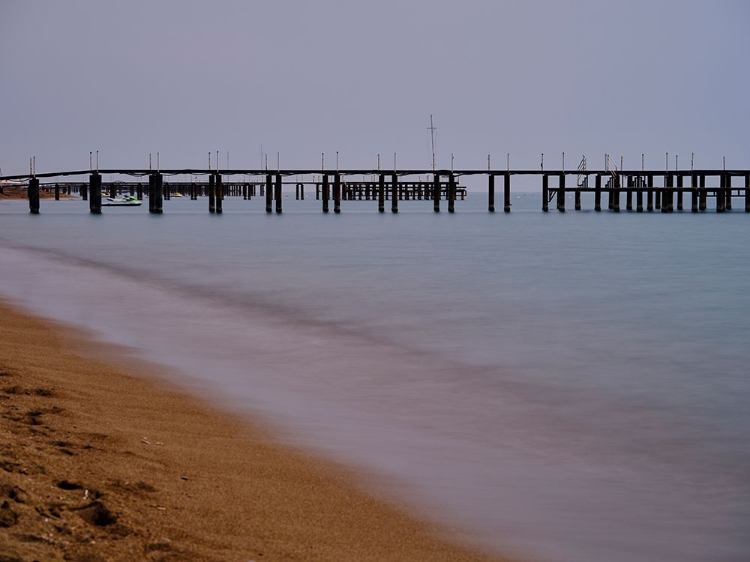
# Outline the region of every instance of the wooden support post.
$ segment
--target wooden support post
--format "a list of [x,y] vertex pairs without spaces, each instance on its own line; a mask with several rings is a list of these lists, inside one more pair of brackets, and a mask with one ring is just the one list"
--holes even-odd
[[662,196],[663,188],[661,189],[655,189],[655,209],[657,210],[661,210],[662,208]]
[[282,174],[277,173],[275,177],[275,191],[274,195],[275,201],[275,212],[278,214],[282,213],[282,203],[283,199],[282,188]]
[[565,178],[565,174],[561,173],[559,176],[559,186],[557,194],[557,210],[560,212],[565,212],[566,200]]
[[295,200],[300,200],[300,183],[298,183],[296,184],[295,195]]
[[634,184],[632,176],[628,175],[627,177],[626,184],[627,188],[626,193],[626,211],[633,211],[633,190]]
[[489,174],[488,181],[488,211],[494,214],[495,210],[495,185],[494,187],[495,179],[494,174]]
[[621,212],[620,211],[620,184],[622,176],[618,174],[617,176],[613,178],[612,193],[612,210],[617,213]]
[[662,191],[661,210],[662,213],[666,213],[669,212],[670,201],[671,197],[671,174],[665,174],[664,179],[664,186]]
[[746,173],[744,176],[745,194],[745,212],[750,212],[750,173]]
[[265,191],[265,209],[266,213],[272,213],[273,209],[272,210],[273,190],[272,175],[268,173],[266,174]]
[[636,191],[636,212],[641,213],[643,212],[643,190],[642,190],[639,185]]
[[449,174],[448,199],[448,209],[449,213],[454,213],[455,209],[456,187],[455,175],[453,173]]
[[654,192],[653,179],[653,175],[647,175],[647,187],[648,185],[647,194],[647,211],[652,212],[654,209]]
[[59,201],[60,197],[60,187],[58,183],[55,184],[54,193],[54,197],[56,201]]
[[580,211],[582,206],[581,199],[582,196],[580,187],[574,190],[574,202],[575,210]]
[[86,183],[82,183],[79,191],[82,199],[84,201],[88,200],[88,187]]
[[164,200],[170,200],[171,198],[171,186],[169,182],[167,182],[163,184],[163,196]]
[[682,212],[683,208],[683,174],[678,173],[676,176],[676,184],[677,210]]
[[224,188],[222,175],[217,173],[215,181],[215,191],[216,189],[215,198],[215,210],[216,214],[222,214],[223,210]]
[[724,198],[725,188],[725,173],[721,173],[719,177],[720,183],[719,187],[716,191],[716,212],[720,212],[720,213],[725,211],[725,202]]
[[216,187],[215,174],[211,173],[208,178],[208,197],[209,213],[215,213],[216,207],[215,203],[216,199]]
[[595,211],[601,211],[601,179],[602,179],[600,174],[596,174],[595,179]]
[[398,213],[398,206],[399,192],[398,177],[396,173],[393,173],[391,177],[391,209],[392,213]]
[[381,214],[384,212],[385,202],[385,174],[379,174],[378,187],[378,210]]
[[300,183],[300,188],[301,200],[304,200],[305,198],[305,187],[304,183]]
[[115,199],[117,197],[117,193],[116,186],[113,181],[109,186],[109,196],[111,199]]
[[322,179],[322,208],[324,213],[329,213],[329,180],[327,174],[323,174]]
[[433,183],[433,206],[434,212],[440,212],[441,186],[441,178],[439,174],[434,174]]
[[699,210],[704,212],[707,208],[707,199],[706,178],[705,174],[700,174],[700,182],[699,191],[700,195],[699,200]]
[[549,196],[548,175],[543,173],[542,180],[542,208],[543,212],[548,212],[549,208]]
[[732,187],[731,189],[732,182],[732,178],[731,174],[727,172],[725,175],[725,196],[724,198],[725,210],[729,211],[732,210]]
[[338,172],[334,174],[333,194],[334,202],[334,213],[339,214],[341,211],[341,198],[342,194],[341,177]]
[[247,184],[243,184],[242,188],[243,200],[247,200],[248,198],[248,188]]
[[40,195],[39,178],[34,177],[29,180],[27,194],[28,199],[29,203],[30,214],[39,214],[40,206]]
[[89,208],[91,214],[101,214],[101,176],[97,173],[90,174],[89,183]]
[[698,181],[697,174],[691,174],[691,212],[696,213],[698,212],[698,204],[699,196],[698,185]]
[[508,214],[511,210],[511,178],[510,174],[507,170],[504,174],[504,212]]
[[159,173],[154,174],[154,194],[153,209],[151,212],[155,214],[163,214],[163,176]]

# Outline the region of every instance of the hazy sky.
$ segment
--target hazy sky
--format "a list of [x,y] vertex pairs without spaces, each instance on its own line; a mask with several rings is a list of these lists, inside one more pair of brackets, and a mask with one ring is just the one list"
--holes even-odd
[[538,168],[544,151],[546,168],[559,167],[563,150],[570,169],[586,154],[590,168],[602,166],[605,152],[636,168],[645,152],[647,166],[663,167],[666,152],[679,155],[680,168],[689,168],[691,151],[697,167],[720,167],[724,155],[730,168],[750,167],[750,1],[515,1],[435,0],[211,2],[204,1],[0,1],[0,166],[4,174],[26,172],[30,155],[37,158],[37,172],[88,167],[89,151],[100,151],[100,167],[146,167],[149,153],[161,152],[161,167],[205,166],[208,152],[220,151],[222,167],[229,151],[231,168],[261,166],[261,145],[273,168],[280,151],[282,167],[319,167],[321,151],[331,167],[339,150],[340,167],[374,167],[378,152],[389,169],[396,151],[400,168],[430,167],[429,117],[434,114],[438,166],[449,167],[452,152],[456,168],[485,167],[491,153],[494,167],[503,168],[509,151],[513,167]]

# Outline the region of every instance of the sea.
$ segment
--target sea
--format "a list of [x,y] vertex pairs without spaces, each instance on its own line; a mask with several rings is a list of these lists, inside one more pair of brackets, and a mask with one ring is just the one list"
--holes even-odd
[[325,213],[309,191],[304,202],[285,192],[283,214],[266,214],[263,199],[226,198],[223,215],[208,214],[207,198],[165,200],[163,215],[150,215],[146,208],[107,208],[97,217],[82,200],[42,200],[40,216],[29,215],[27,201],[0,201],[0,297],[94,337],[98,348],[122,346],[136,357],[166,367],[172,383],[238,415],[267,424],[281,440],[358,470],[366,486],[436,525],[446,534],[484,549],[545,562],[745,562],[750,560],[750,217],[738,200],[730,213],[593,212],[593,201],[584,197],[582,211],[543,213],[540,192],[513,192],[511,212],[488,212],[486,192],[471,190],[453,214],[433,212],[430,201],[400,201],[399,214],[377,212],[377,201],[343,201],[341,214]]

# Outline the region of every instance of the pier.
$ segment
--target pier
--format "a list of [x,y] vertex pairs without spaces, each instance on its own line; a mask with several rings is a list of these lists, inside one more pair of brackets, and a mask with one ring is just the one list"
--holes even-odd
[[[56,201],[60,194],[77,195],[89,203],[89,212],[96,214],[102,213],[102,193],[111,198],[127,194],[141,199],[148,198],[150,214],[164,213],[164,202],[176,197],[207,198],[209,213],[221,214],[225,197],[263,198],[267,213],[282,213],[283,190],[294,185],[295,200],[305,200],[305,187],[313,189],[323,213],[329,213],[332,204],[334,213],[342,213],[342,202],[366,201],[377,202],[377,212],[385,212],[388,200],[391,212],[398,213],[400,201],[425,201],[436,212],[440,212],[444,201],[449,213],[455,212],[456,202],[466,199],[468,189],[460,183],[461,178],[477,176],[486,181],[487,212],[495,212],[496,190],[501,198],[503,211],[510,213],[513,178],[534,176],[541,190],[543,212],[568,210],[566,197],[573,194],[573,210],[582,211],[582,193],[594,194],[593,211],[602,211],[603,200],[607,210],[615,213],[624,211],[671,213],[677,211],[704,212],[710,210],[720,213],[732,210],[737,199],[743,203],[745,212],[750,212],[750,169],[644,170],[619,170],[612,166],[597,170],[586,170],[585,158],[576,170],[480,169],[435,170],[415,169],[393,170],[353,169],[339,170],[287,169],[274,171],[251,169],[212,170],[208,169],[119,169],[81,170],[2,176],[0,180],[26,182],[30,213],[40,213],[39,190],[54,190]],[[130,176],[136,180],[103,182],[104,175]],[[201,178],[197,181],[176,180],[176,176]],[[85,176],[85,181],[69,181],[70,176]]]

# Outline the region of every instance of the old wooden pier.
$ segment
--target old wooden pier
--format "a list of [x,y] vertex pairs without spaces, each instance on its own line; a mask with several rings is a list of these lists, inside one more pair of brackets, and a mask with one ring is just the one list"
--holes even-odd
[[[717,213],[732,210],[734,199],[744,199],[744,210],[750,213],[750,170],[701,169],[697,170],[587,170],[580,167],[575,170],[527,170],[521,169],[489,170],[436,170],[410,169],[385,172],[381,170],[329,170],[289,169],[272,172],[254,169],[213,170],[209,169],[172,169],[166,170],[118,169],[54,172],[0,177],[0,180],[21,180],[27,183],[29,207],[32,214],[40,211],[39,189],[54,189],[57,200],[60,193],[77,194],[88,201],[90,213],[101,213],[103,192],[112,198],[126,192],[141,199],[148,197],[150,213],[163,213],[163,202],[173,197],[208,198],[208,212],[221,213],[225,197],[234,196],[249,200],[258,195],[264,199],[266,213],[282,213],[282,186],[295,185],[295,199],[305,199],[305,186],[315,186],[316,200],[321,200],[322,212],[328,213],[332,203],[335,214],[341,212],[343,201],[377,201],[378,212],[385,212],[387,200],[393,213],[399,211],[399,201],[416,200],[431,202],[434,211],[439,212],[444,199],[450,213],[455,212],[455,201],[466,198],[466,187],[459,185],[461,177],[483,176],[487,184],[487,211],[495,212],[496,183],[502,194],[503,211],[511,212],[511,181],[514,176],[534,176],[541,185],[542,211],[549,211],[551,204],[559,211],[566,211],[566,198],[569,193],[574,195],[574,210],[582,210],[582,193],[594,194],[594,211],[601,211],[603,197],[607,210],[620,212],[624,200],[624,210],[638,212],[660,211],[666,213],[685,210],[688,204],[692,212],[707,211],[709,198],[715,202],[712,207]],[[103,175],[134,176],[140,180],[125,182],[102,182]],[[201,177],[207,181],[174,181],[175,176]],[[71,182],[61,178],[88,176],[87,181]],[[56,183],[47,182],[40,188],[40,179],[55,179]]]

